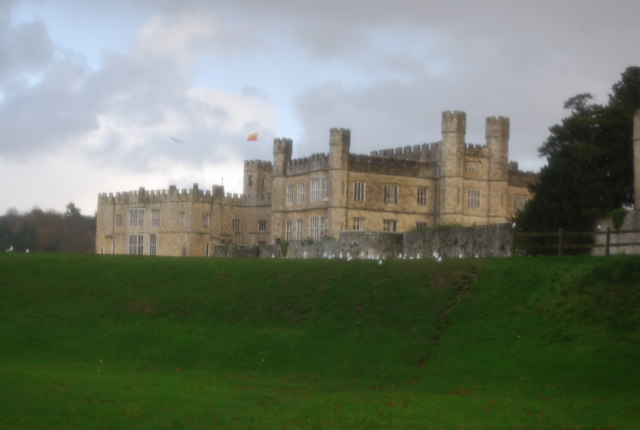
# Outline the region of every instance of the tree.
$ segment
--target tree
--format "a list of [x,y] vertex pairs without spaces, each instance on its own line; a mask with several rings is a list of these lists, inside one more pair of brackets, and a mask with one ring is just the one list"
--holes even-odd
[[11,248],[18,252],[23,252],[27,249],[31,252],[68,252],[81,253],[94,252],[95,240],[96,218],[92,217],[82,216],[79,209],[73,203],[69,203],[64,214],[49,211],[45,212],[38,208],[33,208],[29,213],[21,215],[14,209],[7,212],[5,216],[0,216],[0,251]]
[[80,211],[75,205],[72,201],[66,205],[66,208],[65,217],[69,218],[70,217],[79,217],[81,216]]
[[560,228],[575,231],[591,230],[597,218],[604,216],[612,210],[633,203],[633,148],[632,133],[634,112],[640,108],[640,67],[630,67],[625,70],[620,81],[613,85],[608,105],[599,105],[593,102],[593,96],[587,93],[579,94],[567,100],[564,106],[571,113],[559,123],[550,127],[550,135],[539,149],[539,153],[547,159],[547,165],[541,169],[538,182],[531,187],[534,196],[515,220],[524,231],[555,231]]

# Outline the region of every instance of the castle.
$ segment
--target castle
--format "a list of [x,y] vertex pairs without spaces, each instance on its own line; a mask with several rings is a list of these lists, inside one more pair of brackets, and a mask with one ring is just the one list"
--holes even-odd
[[401,232],[444,225],[486,225],[509,222],[531,196],[527,186],[537,179],[535,173],[519,171],[517,164],[508,162],[509,119],[505,117],[486,118],[486,145],[466,144],[466,114],[462,112],[442,112],[442,137],[441,142],[374,151],[369,155],[350,154],[350,129],[330,129],[329,154],[314,154],[309,157],[292,159],[292,140],[284,138],[275,139],[273,145],[273,162],[256,160],[244,162],[244,194],[225,194],[223,186],[214,185],[211,190],[201,191],[196,184],[190,190],[180,190],[171,185],[168,190],[150,191],[141,188],[137,191],[98,195],[96,253],[189,256],[211,256],[214,246],[227,244],[246,245],[272,244],[281,241],[319,240],[328,237],[337,237],[343,230]]

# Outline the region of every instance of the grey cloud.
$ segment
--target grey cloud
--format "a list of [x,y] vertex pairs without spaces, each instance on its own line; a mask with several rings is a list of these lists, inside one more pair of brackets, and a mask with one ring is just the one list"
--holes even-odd
[[[229,146],[240,139],[225,132],[219,132],[200,123],[197,118],[204,116],[223,122],[231,116],[224,106],[203,103],[188,96],[193,63],[177,61],[175,57],[140,48],[139,44],[126,53],[105,52],[101,67],[94,71],[85,68],[81,57],[72,57],[61,51],[56,59],[42,55],[35,49],[25,49],[30,46],[43,46],[52,51],[50,40],[43,24],[38,22],[21,27],[5,38],[8,49],[0,52],[4,61],[10,61],[16,72],[23,71],[28,64],[35,74],[41,74],[36,82],[14,81],[5,88],[0,99],[0,127],[4,135],[0,142],[0,157],[23,159],[33,154],[72,147],[102,158],[104,162],[147,168],[158,155],[188,163],[200,163],[209,155],[225,158],[229,153],[215,153],[216,145]],[[105,115],[116,116],[124,122],[123,130],[106,130],[100,145],[85,146],[83,140],[98,129],[100,117]],[[168,132],[162,131],[171,121],[170,115],[178,115],[182,129],[175,132],[188,144],[181,149],[168,139]],[[143,132],[145,141],[136,141],[140,137],[127,134],[129,125],[134,132]],[[206,39],[196,39],[196,49],[206,50]],[[23,52],[25,61],[16,61],[16,55]],[[254,88],[247,90],[256,94],[260,91]]]
[[393,81],[379,82],[355,89],[347,88],[335,81],[312,88],[300,95],[297,101],[297,109],[305,127],[299,141],[294,143],[294,156],[303,156],[313,152],[327,152],[329,129],[333,127],[344,127],[352,129],[352,152],[367,153],[373,150],[425,143],[441,140],[440,122],[442,110],[461,110],[467,112],[467,141],[473,143],[484,143],[484,122],[486,117],[498,115],[510,116],[512,122],[510,158],[519,162],[527,169],[537,169],[542,162],[537,156],[537,148],[549,125],[549,117],[531,118],[529,106],[509,102],[509,97],[518,95],[505,90],[502,96],[486,97],[486,91],[492,90],[498,95],[497,89],[475,89],[473,81],[464,85],[444,78],[425,77],[411,82]]
[[8,92],[0,106],[0,127],[3,131],[3,138],[0,142],[0,151],[3,155],[21,158],[47,149],[47,147],[65,146],[70,141],[96,126],[95,103],[83,93],[84,72],[79,66],[68,61],[60,61],[50,67],[37,85],[15,88]]
[[[574,0],[527,2],[500,1],[486,2],[454,2],[411,0],[387,2],[328,0],[321,2],[239,0],[222,4],[202,0],[153,2],[142,0],[135,5],[170,15],[176,20],[189,11],[214,14],[226,23],[218,31],[196,40],[192,48],[198,52],[225,52],[233,56],[234,49],[251,50],[263,45],[256,31],[293,36],[318,63],[336,58],[359,70],[366,81],[348,84],[337,74],[300,92],[296,104],[303,129],[294,150],[300,155],[327,150],[328,129],[335,126],[352,128],[354,150],[360,152],[439,139],[439,119],[441,110],[458,109],[467,111],[469,140],[482,142],[484,116],[505,115],[512,117],[512,158],[537,163],[536,147],[542,142],[549,125],[560,119],[562,100],[581,91],[606,92],[626,65],[640,62],[635,44],[639,30],[633,21],[640,11],[640,3],[621,0],[615,6]],[[207,155],[225,157],[214,148],[229,148],[246,158],[270,158],[269,130],[261,135],[261,146],[238,145],[241,136],[207,127],[197,120],[199,112],[221,120],[231,115],[225,106],[200,105],[187,96],[192,71],[189,64],[181,64],[170,58],[134,48],[130,53],[106,53],[101,68],[91,73],[68,59],[66,65],[55,65],[56,73],[46,73],[38,86],[17,85],[5,90],[5,99],[0,102],[0,128],[10,131],[12,141],[0,144],[0,152],[7,156],[29,145],[42,149],[70,142],[97,126],[98,116],[107,112],[127,118],[138,124],[156,128],[167,122],[167,111],[178,112],[184,120],[178,138],[190,144],[187,148],[176,147],[161,131],[147,144],[125,149],[117,135],[95,151],[106,158],[117,153],[121,160],[143,166],[157,153],[190,163],[198,163]],[[0,44],[0,67],[9,55],[26,54],[24,59],[11,64],[38,72],[53,63],[51,43],[41,22],[19,29],[12,28],[10,49]],[[379,47],[380,40],[371,36],[380,30],[417,38],[417,46],[425,45],[425,50],[407,51],[403,45]],[[269,89],[257,89],[248,81],[245,94],[265,98]],[[243,132],[263,131],[261,124],[243,124]],[[13,49],[20,44],[33,47],[29,53]],[[116,3],[125,13],[129,1]],[[389,71],[391,78],[378,79]]]
[[7,84],[7,81],[11,81],[22,73],[36,73],[51,63],[53,59],[53,46],[43,23],[39,21],[11,26],[8,20],[0,20],[0,87]]

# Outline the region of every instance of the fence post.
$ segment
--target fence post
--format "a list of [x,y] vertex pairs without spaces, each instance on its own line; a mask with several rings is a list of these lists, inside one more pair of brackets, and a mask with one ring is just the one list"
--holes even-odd
[[558,232],[558,256],[562,256],[563,254],[563,230],[560,228]]
[[611,231],[610,227],[607,227],[606,237],[605,250],[605,256],[609,256],[610,254],[610,239]]

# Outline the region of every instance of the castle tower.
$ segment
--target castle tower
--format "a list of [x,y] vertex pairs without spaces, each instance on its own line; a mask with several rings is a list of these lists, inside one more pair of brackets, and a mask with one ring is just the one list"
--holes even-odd
[[440,165],[439,192],[436,219],[437,224],[462,224],[463,184],[463,174],[466,126],[466,113],[457,111],[447,111],[442,113],[442,141],[440,149]]
[[337,237],[341,231],[347,228],[348,223],[347,218],[348,175],[350,142],[350,130],[341,128],[331,128],[330,134],[329,175],[330,192],[329,199],[329,205],[327,213],[328,221],[328,236]]
[[348,159],[350,148],[350,130],[341,128],[332,128],[330,131],[330,169],[348,169]]
[[286,175],[286,171],[287,165],[291,160],[292,154],[292,140],[285,138],[275,138],[273,146],[273,176],[281,176]]
[[243,194],[253,201],[256,200],[266,200],[271,193],[272,181],[272,174],[273,168],[271,162],[259,160],[244,161],[244,177]]
[[457,111],[446,111],[442,113],[442,141],[441,150],[442,154],[441,167],[441,176],[448,177],[458,177],[463,175],[463,160],[465,145],[466,123],[466,113]]
[[634,207],[636,210],[640,209],[640,110],[635,112],[634,119],[633,137],[634,167]]
[[272,191],[271,238],[273,242],[284,238],[284,219],[286,195],[286,178],[288,166],[291,160],[292,154],[292,139],[281,138],[274,139],[273,150]]
[[489,224],[507,222],[507,200],[508,162],[508,151],[510,127],[510,120],[506,117],[488,117],[486,120],[486,143],[489,158],[488,177],[487,215]]

